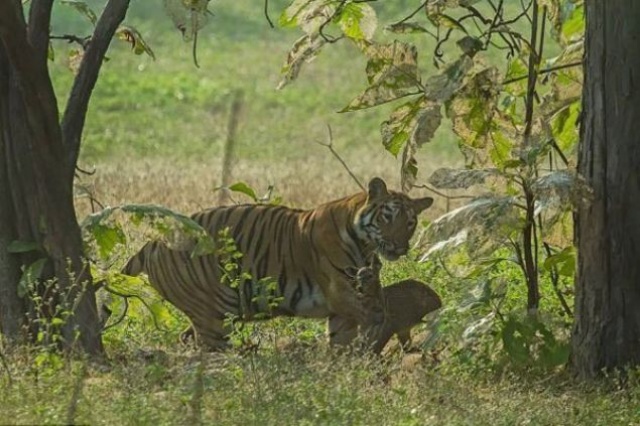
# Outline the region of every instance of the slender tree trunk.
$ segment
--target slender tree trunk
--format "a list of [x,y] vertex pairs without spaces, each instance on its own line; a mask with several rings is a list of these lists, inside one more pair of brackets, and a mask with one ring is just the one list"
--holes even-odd
[[640,364],[640,145],[638,127],[640,120],[640,56],[637,51],[640,40],[640,3],[636,0],[586,0],[586,52],[582,126],[578,169],[594,189],[594,200],[591,206],[578,210],[576,226],[576,241],[578,249],[578,266],[576,292],[576,320],[573,336],[572,364],[581,377],[596,376],[601,370]]
[[[5,336],[13,340],[17,338],[24,318],[25,307],[23,302],[18,296],[16,284],[19,280],[20,264],[17,256],[8,252],[8,247],[11,242],[17,240],[17,234],[14,226],[15,222],[11,190],[8,171],[4,165],[0,163],[0,331]],[[2,46],[0,43],[0,158],[4,164],[8,151],[8,147],[5,141],[9,138],[8,130],[10,121],[9,106],[9,90],[10,67]]]

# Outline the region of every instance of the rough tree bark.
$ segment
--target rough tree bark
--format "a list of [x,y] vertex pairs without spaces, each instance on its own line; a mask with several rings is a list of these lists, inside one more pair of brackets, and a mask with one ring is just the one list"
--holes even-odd
[[[29,263],[35,257],[46,255],[48,259],[48,276],[56,278],[59,286],[64,290],[80,297],[73,314],[62,332],[68,344],[74,341],[75,330],[80,330],[80,345],[89,353],[102,353],[102,346],[94,292],[89,271],[83,259],[82,242],[73,204],[73,179],[88,102],[109,44],[129,5],[129,0],[110,0],[102,13],[83,59],[61,125],[59,118],[56,99],[47,68],[47,52],[49,40],[49,25],[53,0],[35,0],[31,2],[28,27],[25,22],[21,0],[0,1],[0,76],[6,76],[0,83],[0,146],[2,153],[0,168],[0,195],[7,195],[0,211],[0,242],[12,240],[35,242],[41,246],[41,253],[33,252],[17,256],[8,254],[5,245],[0,249],[0,268],[6,267],[10,273],[0,278],[0,317],[3,333],[12,334],[15,321],[15,304],[17,284],[16,265]],[[5,323],[4,316],[11,320]],[[24,318],[24,307],[20,315]]]
[[640,144],[638,140],[638,125],[640,121],[640,56],[636,50],[640,37],[640,3],[636,0],[586,0],[586,48],[583,112],[578,168],[594,190],[595,199],[589,207],[582,208],[577,212],[576,239],[578,250],[578,266],[576,292],[576,320],[573,335],[572,365],[581,377],[592,377],[602,370],[640,364],[640,178],[638,172],[640,165]]

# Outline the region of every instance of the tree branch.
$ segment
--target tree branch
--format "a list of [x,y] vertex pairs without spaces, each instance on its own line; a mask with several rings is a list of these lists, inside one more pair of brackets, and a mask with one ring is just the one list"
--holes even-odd
[[109,0],[97,23],[93,34],[82,60],[70,94],[62,122],[62,134],[69,166],[72,174],[78,158],[81,138],[89,102],[93,90],[95,86],[104,57],[115,32],[125,16],[131,0]]
[[63,159],[59,144],[55,142],[60,140],[60,132],[57,105],[53,88],[49,79],[45,60],[41,60],[37,57],[37,53],[29,42],[21,5],[20,1],[0,1],[0,39],[4,45],[10,63],[19,79],[21,93],[27,107],[27,113],[33,138],[39,141],[39,147],[46,149],[46,153],[39,150],[38,154],[52,158],[54,162]]
[[28,34],[29,41],[35,51],[38,58],[44,60],[46,63],[49,41],[49,36],[50,20],[53,3],[53,0],[32,0],[29,11]]

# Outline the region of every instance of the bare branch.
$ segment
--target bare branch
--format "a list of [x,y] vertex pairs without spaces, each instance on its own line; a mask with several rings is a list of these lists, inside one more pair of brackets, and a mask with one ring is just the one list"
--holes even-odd
[[86,50],[88,46],[91,39],[91,36],[80,37],[75,35],[69,34],[62,35],[51,35],[49,38],[52,40],[65,40],[69,43],[76,43],[81,46],[83,50]]
[[315,141],[320,145],[327,147],[330,151],[333,154],[346,170],[352,178],[363,191],[366,191],[366,188],[364,186],[350,169],[346,163],[333,147],[333,139],[331,126],[327,124],[327,127],[329,135],[328,142]]
[[271,28],[275,28],[275,27],[269,15],[269,10],[268,12],[269,4],[269,0],[264,0],[264,14]]
[[[579,62],[574,62],[556,66],[547,68],[543,70],[538,71],[539,75],[549,74],[550,73],[561,70],[574,67],[581,66],[583,65],[582,61],[577,61]],[[516,77],[503,81],[502,84],[505,85],[524,80],[529,78],[529,74],[517,77]]]
[[81,63],[70,94],[62,122],[62,133],[68,161],[72,171],[77,161],[80,147],[81,137],[90,98],[97,79],[105,55],[115,32],[125,16],[131,0],[109,0],[96,25],[95,29]]

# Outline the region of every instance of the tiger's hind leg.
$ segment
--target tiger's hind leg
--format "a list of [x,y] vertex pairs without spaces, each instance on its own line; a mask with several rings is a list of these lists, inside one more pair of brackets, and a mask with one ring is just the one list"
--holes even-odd
[[201,346],[207,350],[214,352],[223,351],[231,348],[228,337],[229,332],[225,327],[224,321],[216,319],[212,319],[206,324],[198,323],[194,322],[192,327],[190,327],[181,334],[181,340],[185,337],[186,339],[193,338],[197,346]]

